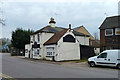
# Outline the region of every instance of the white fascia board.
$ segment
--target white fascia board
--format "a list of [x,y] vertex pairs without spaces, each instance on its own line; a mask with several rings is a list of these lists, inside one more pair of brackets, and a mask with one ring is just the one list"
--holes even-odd
[[56,45],[45,45],[45,47],[56,47]]

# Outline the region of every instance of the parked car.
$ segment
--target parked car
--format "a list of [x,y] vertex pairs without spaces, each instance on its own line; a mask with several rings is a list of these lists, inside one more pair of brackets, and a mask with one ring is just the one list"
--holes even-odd
[[91,66],[89,67],[93,67],[97,65],[106,66],[116,67],[120,69],[120,50],[106,50],[102,52],[97,56],[91,57],[88,59],[88,64]]

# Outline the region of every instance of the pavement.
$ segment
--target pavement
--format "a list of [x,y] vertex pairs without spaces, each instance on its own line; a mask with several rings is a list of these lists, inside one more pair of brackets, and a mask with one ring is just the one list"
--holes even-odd
[[39,60],[35,60],[25,59],[24,57],[20,57],[12,56],[12,58],[9,54],[5,53],[7,54],[2,54],[2,74],[4,74],[10,76],[14,78],[118,78],[118,71],[117,69],[103,68],[105,69],[101,68],[90,68],[87,63],[84,62],[80,63],[73,63],[69,62],[65,63],[67,62],[62,63],[61,61],[61,63],[46,61]]

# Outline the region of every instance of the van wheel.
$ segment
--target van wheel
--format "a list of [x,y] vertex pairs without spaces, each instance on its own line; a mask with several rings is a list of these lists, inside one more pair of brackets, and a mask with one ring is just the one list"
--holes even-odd
[[90,67],[95,67],[95,63],[94,62],[90,62]]
[[120,69],[120,64],[119,65],[118,63],[117,68]]

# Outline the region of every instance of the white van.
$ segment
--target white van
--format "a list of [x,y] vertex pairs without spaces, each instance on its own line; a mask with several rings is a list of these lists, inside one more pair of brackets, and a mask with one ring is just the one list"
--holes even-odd
[[90,67],[93,67],[97,65],[107,66],[111,66],[116,67],[120,69],[120,50],[106,50],[102,52],[97,56],[92,57],[88,59],[88,64],[89,62]]

